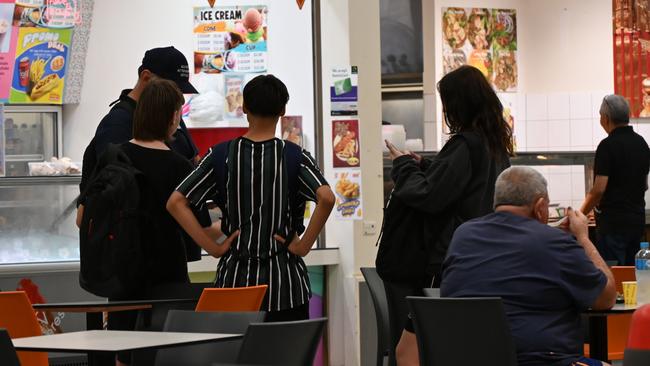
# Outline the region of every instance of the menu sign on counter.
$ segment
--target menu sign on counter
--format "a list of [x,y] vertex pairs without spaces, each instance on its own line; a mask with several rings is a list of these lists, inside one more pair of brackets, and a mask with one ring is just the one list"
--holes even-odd
[[68,51],[71,40],[72,29],[28,28],[20,28],[18,38],[14,68],[9,100],[10,103],[29,103],[62,104],[64,83]]

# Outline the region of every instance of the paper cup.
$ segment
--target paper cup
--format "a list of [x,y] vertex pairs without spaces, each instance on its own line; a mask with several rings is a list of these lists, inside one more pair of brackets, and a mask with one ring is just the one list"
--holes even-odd
[[637,302],[637,282],[635,281],[624,281],[623,283],[622,281],[623,291],[624,301],[625,305],[635,305]]

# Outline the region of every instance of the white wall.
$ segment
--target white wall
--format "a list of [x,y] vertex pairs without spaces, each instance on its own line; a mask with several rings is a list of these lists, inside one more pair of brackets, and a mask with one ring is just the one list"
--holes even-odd
[[[109,103],[117,98],[122,89],[133,87],[137,79],[137,71],[145,51],[151,48],[172,45],[184,53],[191,65],[193,58],[193,6],[207,6],[207,0],[180,1],[176,0],[114,0],[95,2],[84,77],[84,85],[79,105],[64,105],[64,154],[79,162],[100,120],[107,113]],[[269,71],[284,81],[289,89],[291,99],[287,107],[287,114],[303,115],[304,132],[313,149],[313,98],[311,32],[311,2],[307,1],[301,12],[294,1],[251,0],[247,1],[219,0],[218,5],[268,4],[269,8],[268,30],[269,34]]]
[[[435,91],[434,85],[442,76],[442,40],[441,8],[450,6],[467,7],[509,8],[517,9],[518,72],[518,90],[514,98],[518,99],[516,104],[515,133],[523,138],[522,146],[526,147],[526,135],[539,126],[544,135],[543,140],[549,142],[540,147],[539,141],[534,141],[535,148],[543,150],[570,150],[570,143],[552,144],[556,137],[561,141],[569,136],[570,124],[561,125],[559,121],[570,121],[569,115],[561,119],[543,119],[533,116],[532,120],[545,122],[535,123],[528,130],[525,121],[531,120],[527,115],[527,105],[533,105],[533,110],[544,109],[545,114],[553,114],[556,100],[569,113],[569,97],[579,94],[575,107],[582,108],[589,98],[589,115],[580,119],[580,128],[585,127],[593,122],[591,110],[593,95],[600,97],[613,89],[612,10],[611,0],[424,0],[433,16],[434,28],[426,30],[425,47],[430,47],[433,39],[434,61],[433,65],[425,62],[425,68],[433,66],[433,71],[427,70],[435,76],[425,79],[425,90]],[[593,140],[599,141],[601,136],[598,131],[589,131],[592,143],[580,142],[579,150],[593,149]],[[441,113],[439,109],[435,115],[436,130],[441,138],[434,141],[439,143],[444,139],[441,135]],[[426,119],[426,111],[436,111],[432,106],[425,106],[425,121],[432,122]],[[439,99],[431,97],[424,103],[439,103]],[[556,121],[555,126],[548,121]]]

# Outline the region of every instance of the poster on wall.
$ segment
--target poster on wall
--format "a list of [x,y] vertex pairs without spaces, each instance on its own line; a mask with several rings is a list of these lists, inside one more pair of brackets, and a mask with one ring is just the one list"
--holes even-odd
[[252,5],[250,6],[193,7],[193,32],[195,40],[193,52],[194,74],[191,81],[200,93],[190,97],[184,116],[192,127],[214,126],[222,121],[244,123],[245,119],[242,108],[243,102],[243,88],[248,80],[267,71],[268,64],[267,33],[268,8],[263,5]]
[[360,161],[359,127],[359,121],[355,119],[356,120],[336,120],[332,121],[332,140],[333,162],[334,168],[343,168],[360,167]]
[[361,178],[361,170],[340,170],[334,172],[335,190],[336,198],[335,208],[334,210],[336,219],[351,220],[359,220],[363,218],[362,211]]
[[10,87],[13,73],[14,59],[18,29],[12,25],[13,21],[14,11],[15,6],[13,0],[0,0],[0,100],[8,101]]
[[358,115],[358,69],[355,65],[350,67],[336,67],[331,70],[331,75],[332,83],[330,87],[331,115],[334,116],[343,116]]
[[283,140],[289,141],[298,145],[304,148],[303,125],[302,116],[281,116],[281,135]]
[[443,70],[445,74],[463,65],[470,65],[482,71],[496,90],[502,92],[516,92],[518,83],[517,68],[517,35],[516,10],[509,9],[466,8],[451,7],[442,9],[442,52]]
[[613,0],[613,31],[614,89],[615,93],[626,97],[630,105],[631,117],[650,118],[650,5],[647,0]]
[[72,29],[56,29],[27,27],[19,29],[11,88],[9,99],[9,103],[29,103],[62,104],[65,74],[68,52],[71,41]]

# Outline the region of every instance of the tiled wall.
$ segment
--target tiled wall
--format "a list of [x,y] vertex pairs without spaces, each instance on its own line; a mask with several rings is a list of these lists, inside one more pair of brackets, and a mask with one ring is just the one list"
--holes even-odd
[[[600,125],[599,109],[604,96],[611,93],[606,91],[586,92],[539,94],[499,94],[503,104],[511,108],[515,117],[514,133],[517,141],[517,150],[521,152],[572,151],[594,151],[606,134]],[[584,168],[580,166],[532,166],[547,178],[551,203],[558,203],[564,207],[570,206],[579,208],[585,197],[585,183]],[[633,120],[630,125],[650,143],[650,121],[640,122]],[[646,200],[650,199],[647,191]]]

